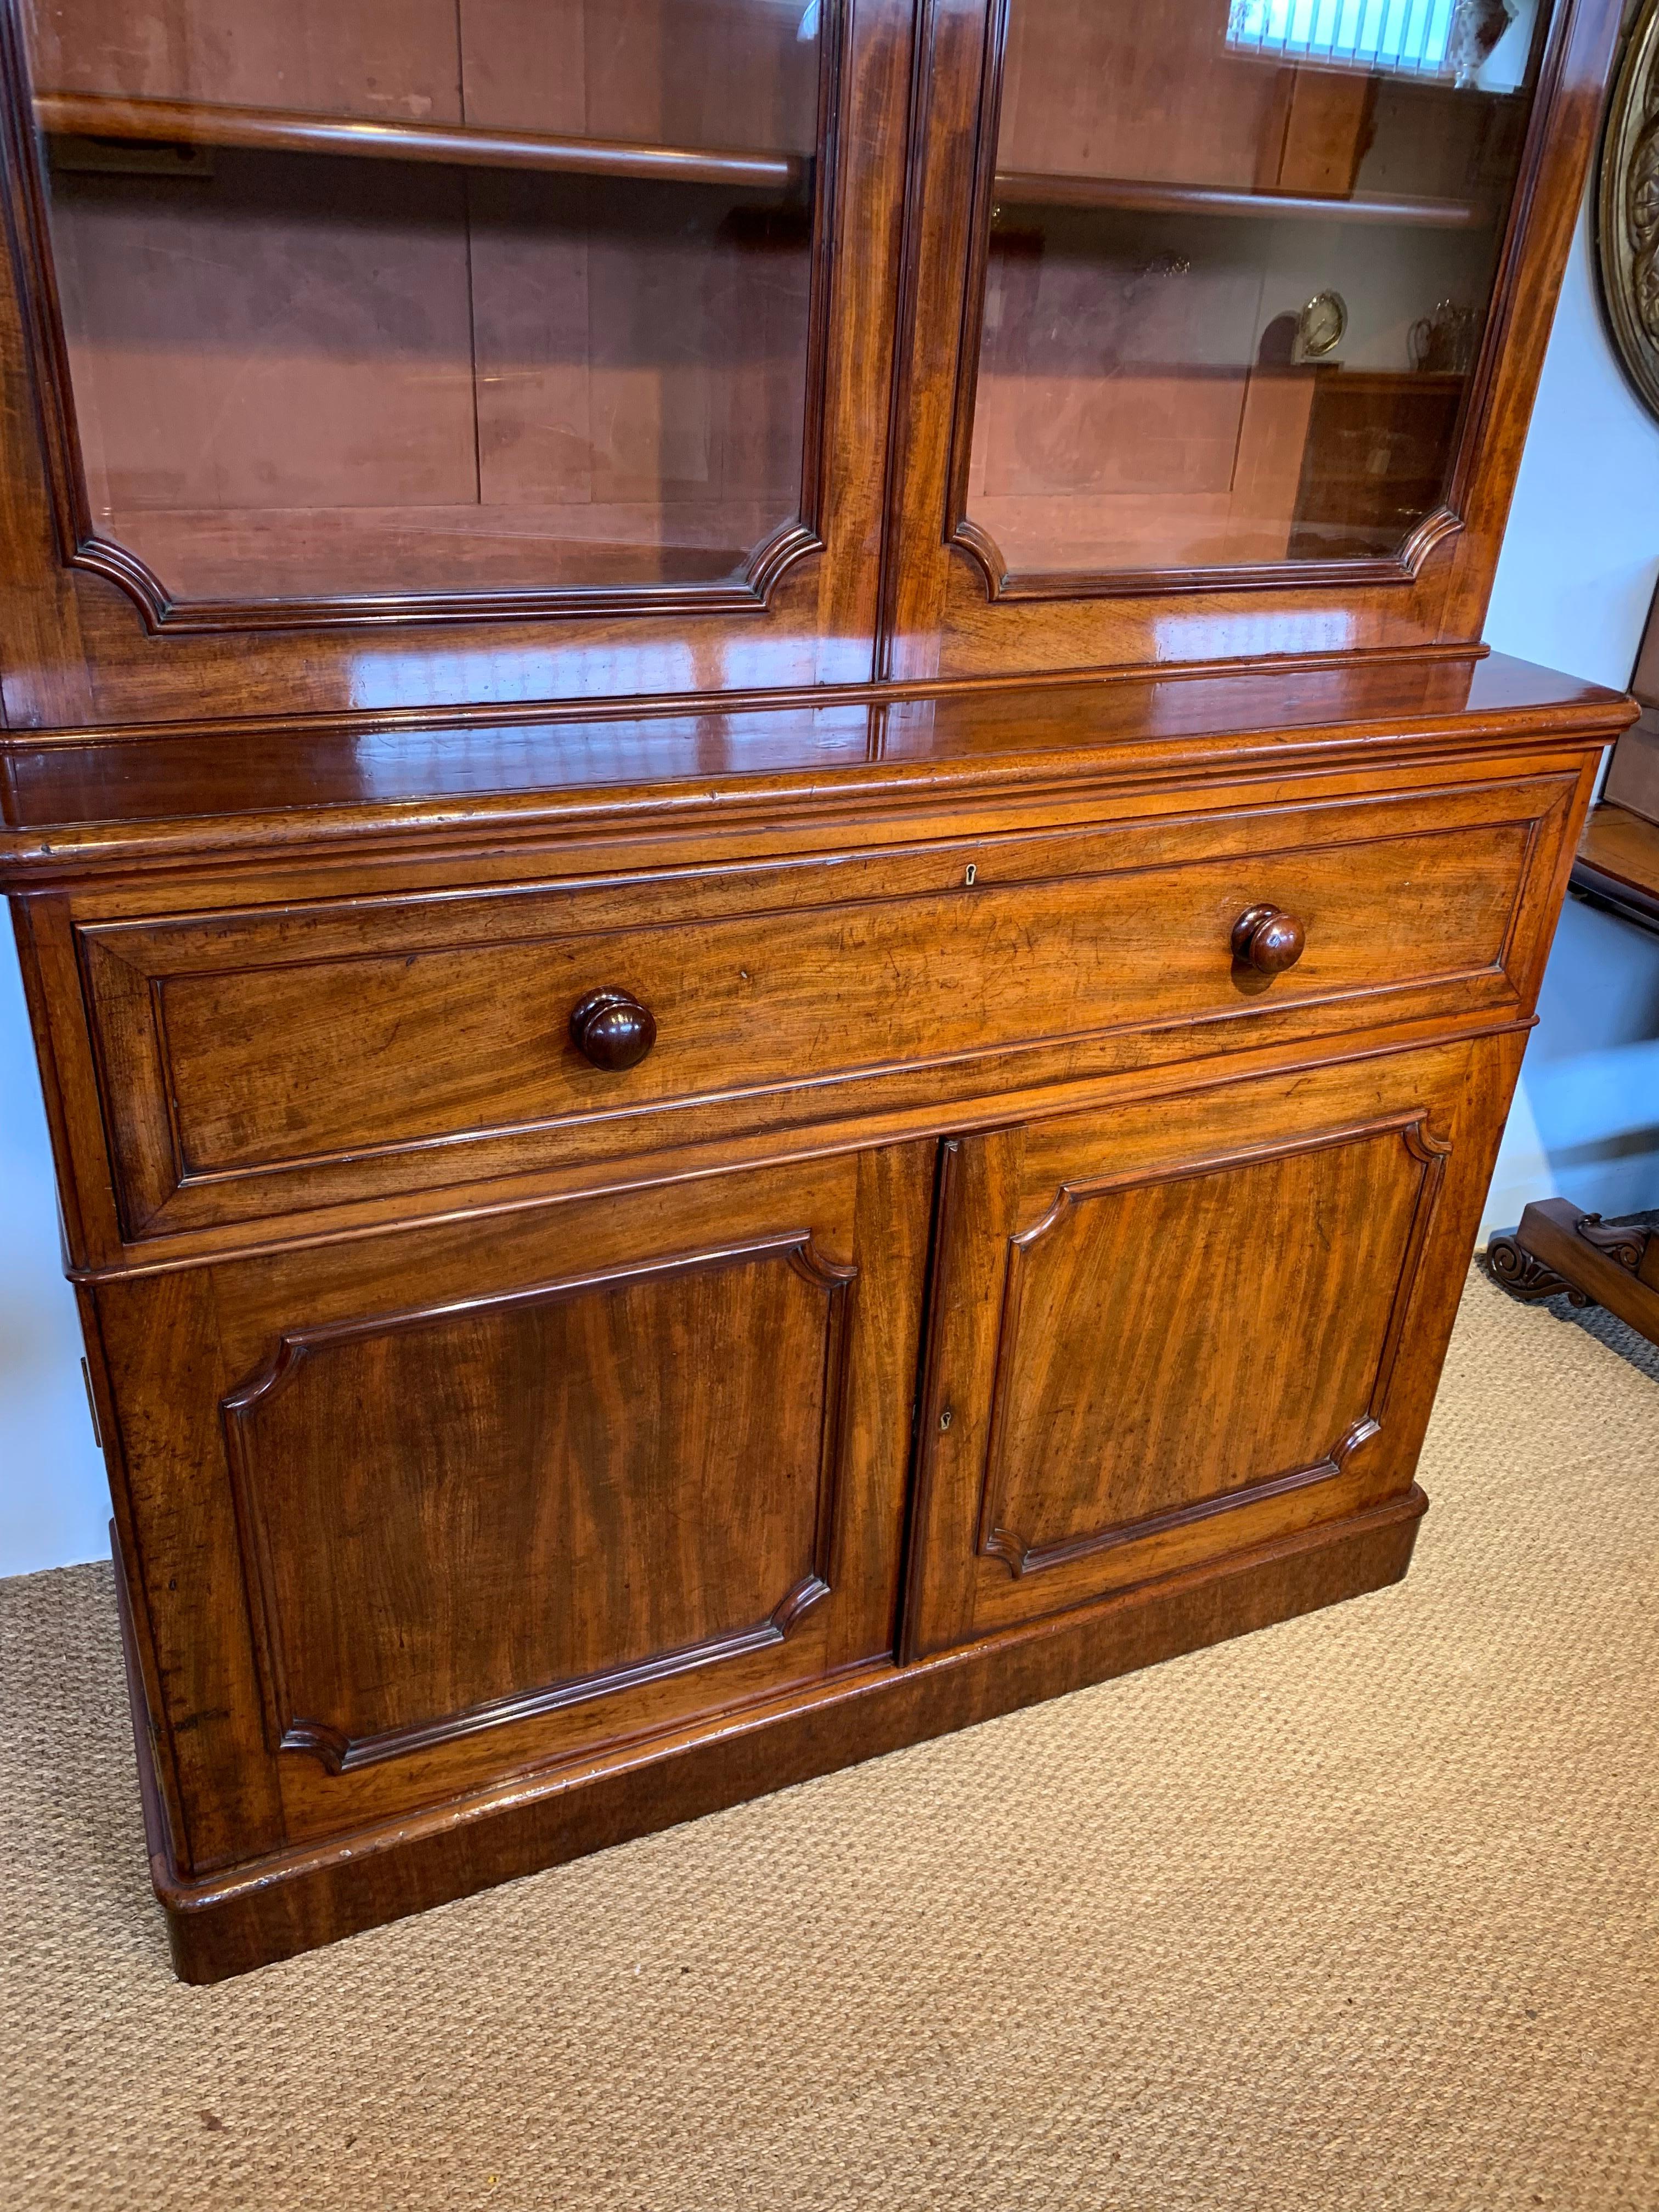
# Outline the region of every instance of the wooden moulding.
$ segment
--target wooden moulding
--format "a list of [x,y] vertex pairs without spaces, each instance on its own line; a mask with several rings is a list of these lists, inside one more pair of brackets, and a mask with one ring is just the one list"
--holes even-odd
[[[1296,583],[1342,586],[1414,584],[1436,551],[1464,529],[1464,489],[1478,447],[1494,348],[1489,341],[1470,385],[1448,476],[1447,496],[1416,521],[1394,552],[1382,556],[1078,570],[1015,570],[989,532],[969,513],[969,479],[993,224],[1000,202],[1261,218],[1275,216],[1482,230],[1498,225],[1500,210],[1472,202],[1248,191],[996,171],[1008,45],[1009,0],[992,0],[987,16],[974,166],[967,289],[963,296],[946,471],[946,541],[978,569],[988,602],[1132,599],[1152,593],[1229,591]],[[1489,320],[1497,328],[1504,295],[1514,281],[1517,245],[1544,145],[1543,123],[1553,88],[1540,82],[1537,107],[1507,215],[1504,264],[1496,278]]]
[[[859,689],[722,701],[718,717],[696,698],[500,709],[337,718],[286,725],[243,719],[198,734],[184,726],[0,736],[0,888],[16,891],[149,862],[176,865],[333,852],[360,861],[381,845],[407,859],[433,838],[453,854],[464,840],[598,834],[763,827],[895,802],[1061,801],[1219,774],[1283,775],[1437,758],[1609,744],[1636,716],[1627,697],[1506,659],[1460,649],[1445,654],[1346,656],[1337,661],[1134,672],[1046,683],[889,687],[875,700]],[[471,773],[458,739],[481,725],[479,741],[511,762],[499,782]],[[825,750],[830,714],[846,706],[866,711],[849,756]],[[639,763],[665,738],[683,755],[651,780]],[[372,737],[382,757],[377,790],[365,788],[362,754]],[[669,717],[697,713],[695,744]]]
[[[917,84],[922,197],[931,217],[909,224],[898,405],[902,427],[886,574],[882,673],[948,675],[1129,659],[1161,629],[1187,623],[1223,649],[1245,606],[1263,625],[1339,615],[1355,644],[1388,630],[1425,641],[1478,634],[1486,596],[1617,27],[1613,0],[1566,0],[1544,15],[1534,97],[1510,205],[1492,216],[1498,254],[1491,310],[1439,501],[1388,556],[1159,565],[1106,568],[1061,568],[1046,553],[999,541],[994,515],[975,516],[969,485],[994,209],[1005,193],[1047,192],[1066,150],[1034,143],[1000,160],[1000,88],[1012,17],[1005,0],[926,10]],[[1033,171],[1043,176],[1035,188],[1007,181]],[[1158,114],[1166,137],[1179,119]]]
[[1426,1498],[1416,1486],[1402,1496],[1356,1515],[1115,1595],[1088,1607],[906,1667],[868,1668],[733,1717],[724,1728],[640,1744],[548,1774],[532,1774],[407,1818],[187,1883],[176,1874],[156,1781],[125,1594],[117,1578],[152,1875],[167,1917],[174,1966],[187,1983],[208,1984],[482,1889],[1138,1668],[1389,1585],[1405,1576]]

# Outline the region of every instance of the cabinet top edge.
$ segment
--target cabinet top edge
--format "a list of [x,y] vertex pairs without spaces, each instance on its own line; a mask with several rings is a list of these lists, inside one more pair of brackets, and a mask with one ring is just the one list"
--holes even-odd
[[0,887],[16,889],[87,871],[410,846],[733,823],[869,805],[1121,787],[1140,781],[1337,765],[1382,748],[1497,745],[1519,738],[1608,743],[1638,715],[1626,695],[1500,654],[1337,659],[1207,672],[776,697],[593,707],[441,720],[366,717],[334,725],[7,735],[0,743]]

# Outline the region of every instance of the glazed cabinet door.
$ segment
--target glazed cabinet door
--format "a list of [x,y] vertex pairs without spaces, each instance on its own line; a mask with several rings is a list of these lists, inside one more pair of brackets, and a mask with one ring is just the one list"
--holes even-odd
[[927,204],[938,219],[915,234],[901,512],[908,558],[893,563],[891,673],[908,676],[1413,644],[1457,634],[1474,641],[1580,187],[1618,12],[1616,0],[1426,0],[1421,6],[1278,0],[933,0],[918,120]]
[[1409,1486],[1519,1055],[1515,1038],[1194,1092],[1182,1098],[966,1137],[945,1147],[933,1305],[938,1318],[921,1416],[921,1489],[908,1602],[908,1654],[921,1656],[1364,1509]]
[[[23,323],[49,450],[12,457],[25,480],[73,580],[57,592],[64,659],[85,647],[106,718],[176,689],[181,711],[216,711],[189,679],[224,665],[202,633],[251,633],[240,682],[295,684],[289,705],[360,709],[530,690],[537,698],[869,676],[911,17],[909,0],[8,0],[14,197],[25,246]],[[49,672],[18,673],[13,723],[52,718]],[[375,676],[343,640],[284,640],[284,632],[383,629]],[[137,697],[132,644],[149,629],[173,641]],[[473,667],[410,629],[465,623]],[[51,622],[52,590],[35,563],[33,615]]]
[[935,1148],[919,1146],[609,1197],[100,1287],[94,1322],[118,1413],[116,1489],[153,1710],[167,1717],[157,1754],[182,1863],[199,1870],[386,1817],[518,1771],[599,1755],[891,1656],[900,1539]]

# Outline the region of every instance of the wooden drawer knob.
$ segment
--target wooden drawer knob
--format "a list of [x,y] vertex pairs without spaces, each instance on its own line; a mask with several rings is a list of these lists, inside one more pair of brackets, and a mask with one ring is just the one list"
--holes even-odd
[[1305,946],[1305,929],[1298,917],[1265,903],[1248,909],[1234,925],[1231,939],[1233,957],[1268,976],[1288,969],[1300,959]]
[[621,1072],[634,1067],[650,1052],[656,1038],[657,1024],[650,1011],[626,990],[605,987],[586,994],[573,1012],[570,1025],[572,1039],[578,1049],[596,1066],[608,1072]]

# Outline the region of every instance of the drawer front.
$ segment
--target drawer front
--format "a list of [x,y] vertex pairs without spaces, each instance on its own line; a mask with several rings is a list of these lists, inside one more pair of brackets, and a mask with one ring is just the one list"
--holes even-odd
[[[79,941],[125,1230],[133,1237],[696,1142],[801,1122],[943,1105],[1124,1065],[1128,1042],[1141,1062],[1424,1014],[1521,1009],[1536,931],[1527,925],[1528,888],[1549,882],[1573,786],[1553,775],[1404,799],[1251,809],[1150,823],[928,843],[757,864],[82,926]],[[655,1043],[637,1066],[606,1071],[576,1048],[571,1013],[590,992],[630,993],[655,1018]],[[1307,939],[1297,964],[1270,976],[1233,957],[1234,925],[1259,904],[1294,913]]]

